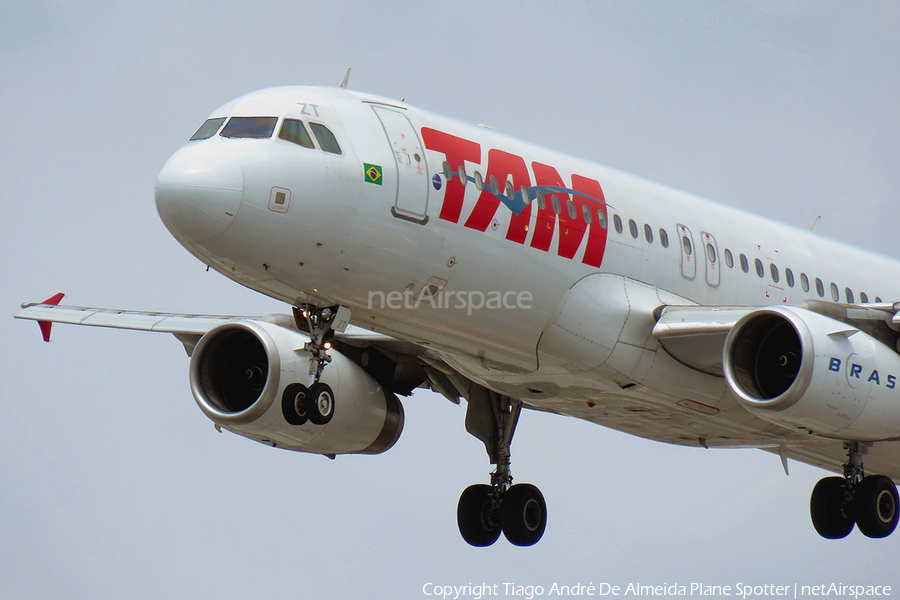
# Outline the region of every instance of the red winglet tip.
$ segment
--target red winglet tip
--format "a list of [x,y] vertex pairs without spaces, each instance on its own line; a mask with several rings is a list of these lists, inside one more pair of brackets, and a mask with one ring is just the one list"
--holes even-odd
[[64,293],[60,292],[42,302],[41,304],[58,305],[64,297],[65,295]]
[[[45,342],[49,342],[50,338],[52,323],[51,321],[38,321],[39,326],[41,331],[42,337]],[[41,304],[50,305],[58,305],[66,294],[60,292],[42,302]]]
[[43,339],[43,341],[48,342],[50,341],[50,337],[52,322],[46,321],[37,321],[40,328]]

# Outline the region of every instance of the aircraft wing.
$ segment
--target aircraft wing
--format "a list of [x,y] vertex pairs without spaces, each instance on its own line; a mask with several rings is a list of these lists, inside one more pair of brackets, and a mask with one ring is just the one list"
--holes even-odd
[[659,312],[657,321],[652,331],[653,336],[671,356],[683,364],[699,371],[713,375],[723,376],[722,363],[723,348],[726,336],[737,321],[753,309],[746,307],[668,306],[664,306]]
[[[64,295],[58,294],[41,303],[25,303],[14,318],[38,321],[45,341],[50,340],[50,328],[53,323],[168,333],[174,335],[182,344],[190,357],[196,345],[205,333],[226,322],[249,321],[266,322],[300,332],[291,314],[274,314],[259,316],[189,314],[57,305]],[[463,382],[450,383],[447,373],[459,379],[436,353],[417,344],[349,325],[344,332],[334,332],[334,344],[343,354],[358,354],[368,348],[375,348],[386,358],[369,370],[373,376],[389,389],[407,395],[428,380],[431,387],[455,403],[459,403],[459,388],[465,387]]]
[[[285,314],[257,316],[188,314],[57,305],[51,302],[55,297],[44,303],[26,303],[14,317],[40,322],[49,340],[49,324],[56,323],[169,333],[181,341],[189,356],[204,333],[223,323],[248,320],[268,322],[297,331],[293,316]],[[429,387],[455,403],[469,395],[471,383],[448,366],[434,351],[419,345],[350,325],[345,332],[334,334],[335,346],[348,355],[373,347],[389,359],[387,372],[378,379],[400,393],[409,394],[415,387]],[[687,366],[706,373],[722,376],[722,352],[726,335],[740,318],[759,308],[743,306],[717,307],[669,305],[658,309],[652,334],[669,354]],[[796,439],[780,447],[772,446],[761,448],[780,456],[838,472],[847,455],[839,440],[808,438],[801,443]],[[855,325],[875,323],[882,327],[900,321],[900,317],[891,304],[865,305],[841,305],[826,303],[806,303],[806,307]],[[894,451],[895,444],[884,443],[873,446],[867,459],[869,467],[900,480],[900,453]],[[601,422],[607,426],[629,432],[629,428]]]
[[[693,369],[716,376],[724,376],[722,362],[724,342],[731,329],[740,318],[763,307],[737,306],[662,306],[656,312],[657,320],[651,334],[673,358]],[[842,304],[819,301],[806,301],[796,306],[837,320],[877,336],[874,330],[900,325],[900,306],[891,303],[865,304]]]
[[[49,341],[49,326],[53,323],[168,333],[172,334],[183,343],[189,356],[197,342],[206,332],[223,323],[248,320],[269,322],[289,329],[298,330],[292,316],[285,314],[275,314],[260,316],[189,314],[112,309],[93,307],[67,306],[51,303],[54,299],[58,302],[62,295],[58,294],[44,303],[24,303],[15,318],[37,321],[41,326],[45,341]],[[386,335],[368,331],[351,325],[345,332],[336,334],[335,338],[344,343],[357,347],[372,345],[395,352],[413,355],[421,353],[422,349],[414,344],[396,339]]]
[[15,315],[16,318],[34,320],[39,322],[58,323],[148,331],[154,331],[177,334],[192,335],[200,335],[219,324],[248,317],[167,313],[110,309],[102,308],[54,305],[42,303],[22,304],[22,310]]
[[[110,309],[92,307],[62,306],[52,302],[61,300],[62,295],[58,294],[43,303],[27,303],[22,305],[22,310],[15,315],[16,318],[34,320],[39,323],[45,342],[50,340],[50,326],[54,323],[62,323],[87,326],[171,333],[183,343],[189,356],[203,334],[216,326],[225,322],[247,319],[248,317],[167,313]],[[272,320],[271,317],[250,317],[259,320]],[[281,315],[287,319],[291,318],[286,315]]]

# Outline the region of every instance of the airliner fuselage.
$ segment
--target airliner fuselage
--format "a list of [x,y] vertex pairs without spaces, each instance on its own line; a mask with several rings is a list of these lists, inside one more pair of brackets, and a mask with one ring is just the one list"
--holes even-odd
[[[156,204],[167,229],[196,257],[230,279],[295,307],[296,326],[310,335],[308,344],[282,340],[270,324],[203,326],[170,326],[192,352],[192,387],[202,409],[218,424],[264,443],[326,454],[387,449],[402,429],[402,410],[373,391],[361,373],[352,387],[379,416],[370,433],[358,433],[356,446],[317,437],[343,406],[327,350],[333,338],[350,358],[342,375],[361,367],[390,393],[404,364],[415,363],[424,385],[469,402],[467,425],[498,466],[490,486],[472,486],[460,500],[459,527],[470,544],[489,545],[502,528],[512,542],[528,546],[541,536],[546,508],[536,488],[509,484],[509,446],[521,406],[577,417],[655,440],[705,447],[758,447],[844,473],[813,494],[813,522],[825,537],[843,537],[856,522],[869,537],[885,536],[896,526],[897,494],[888,477],[863,477],[862,458],[879,472],[900,478],[900,454],[891,440],[900,437],[900,363],[894,302],[900,300],[900,285],[882,274],[900,271],[900,263],[586,161],[377,96],[332,88],[284,87],[251,93],[220,107],[164,166],[157,181]],[[262,365],[248,369],[243,397],[229,396],[229,360]],[[334,338],[335,315],[381,338]],[[392,365],[387,373],[370,366],[366,347],[380,349]],[[308,388],[303,385],[297,360],[310,362]],[[52,322],[50,306],[28,317]],[[275,361],[290,378],[273,379]],[[265,349],[248,350],[256,337]]]
[[[900,270],[897,262],[557,152],[375,96],[327,88],[292,87],[257,91],[221,107],[209,119],[244,117],[272,120],[260,131],[233,138],[227,131],[189,142],[167,162],[158,180],[157,204],[163,220],[178,240],[208,265],[237,282],[295,306],[306,303],[351,307],[355,325],[430,346],[468,377],[538,406],[604,423],[596,400],[607,395],[608,412],[633,399],[669,405],[688,400],[745,418],[723,380],[687,368],[656,348],[652,310],[662,305],[793,305],[804,301],[871,302],[900,298],[900,285],[872,274]],[[705,422],[700,431],[677,426],[647,436],[675,443],[738,446],[774,444],[786,434],[781,428],[723,425],[721,430]],[[580,286],[595,303],[574,339],[594,337],[612,356],[585,361],[584,348],[549,328]],[[328,127],[338,146],[323,149],[313,130],[304,137],[310,147],[277,135],[287,121]],[[627,313],[637,306],[645,310],[642,323],[630,323],[626,338],[619,335]],[[616,414],[607,414],[607,424],[641,434],[641,425],[617,424]],[[198,195],[210,204],[195,205]]]

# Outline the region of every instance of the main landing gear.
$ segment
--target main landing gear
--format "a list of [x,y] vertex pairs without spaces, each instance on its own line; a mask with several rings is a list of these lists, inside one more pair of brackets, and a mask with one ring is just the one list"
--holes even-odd
[[469,395],[466,422],[468,431],[484,442],[492,463],[497,465],[491,476],[491,485],[477,484],[465,489],[458,502],[457,519],[460,532],[465,541],[473,546],[483,547],[492,545],[502,532],[510,543],[519,546],[531,546],[538,542],[544,533],[547,517],[546,503],[539,489],[531,484],[513,484],[510,469],[511,458],[510,447],[522,406],[520,402],[481,388],[477,388]]
[[867,454],[868,444],[857,442],[844,442],[848,453],[848,460],[844,467],[844,477],[824,477],[814,488],[810,501],[811,518],[818,533],[827,539],[839,539],[847,536],[856,524],[863,535],[872,538],[882,538],[891,534],[896,527],[900,516],[900,503],[896,486],[889,477],[878,475],[864,476],[862,457]]

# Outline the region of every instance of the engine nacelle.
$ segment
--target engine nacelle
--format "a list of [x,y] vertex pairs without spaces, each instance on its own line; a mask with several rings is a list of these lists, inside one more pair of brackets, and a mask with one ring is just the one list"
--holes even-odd
[[723,361],[726,380],[742,405],[752,413],[770,422],[793,429],[804,429],[820,435],[848,440],[873,441],[900,437],[900,390],[897,379],[900,374],[900,355],[869,335],[849,325],[817,313],[795,307],[769,307],[752,312],[739,319],[725,340]]
[[315,419],[313,411],[306,411],[306,401],[310,354],[302,349],[309,339],[298,332],[266,322],[246,320],[222,324],[207,332],[196,345],[190,364],[190,382],[194,398],[204,414],[218,425],[240,435],[277,447],[327,455],[353,453],[377,454],[389,449],[398,439],[404,424],[404,410],[396,396],[384,389],[360,367],[334,349],[328,351],[333,360],[325,366],[320,379],[321,385],[311,395],[325,394],[323,398],[332,400],[325,418]]

